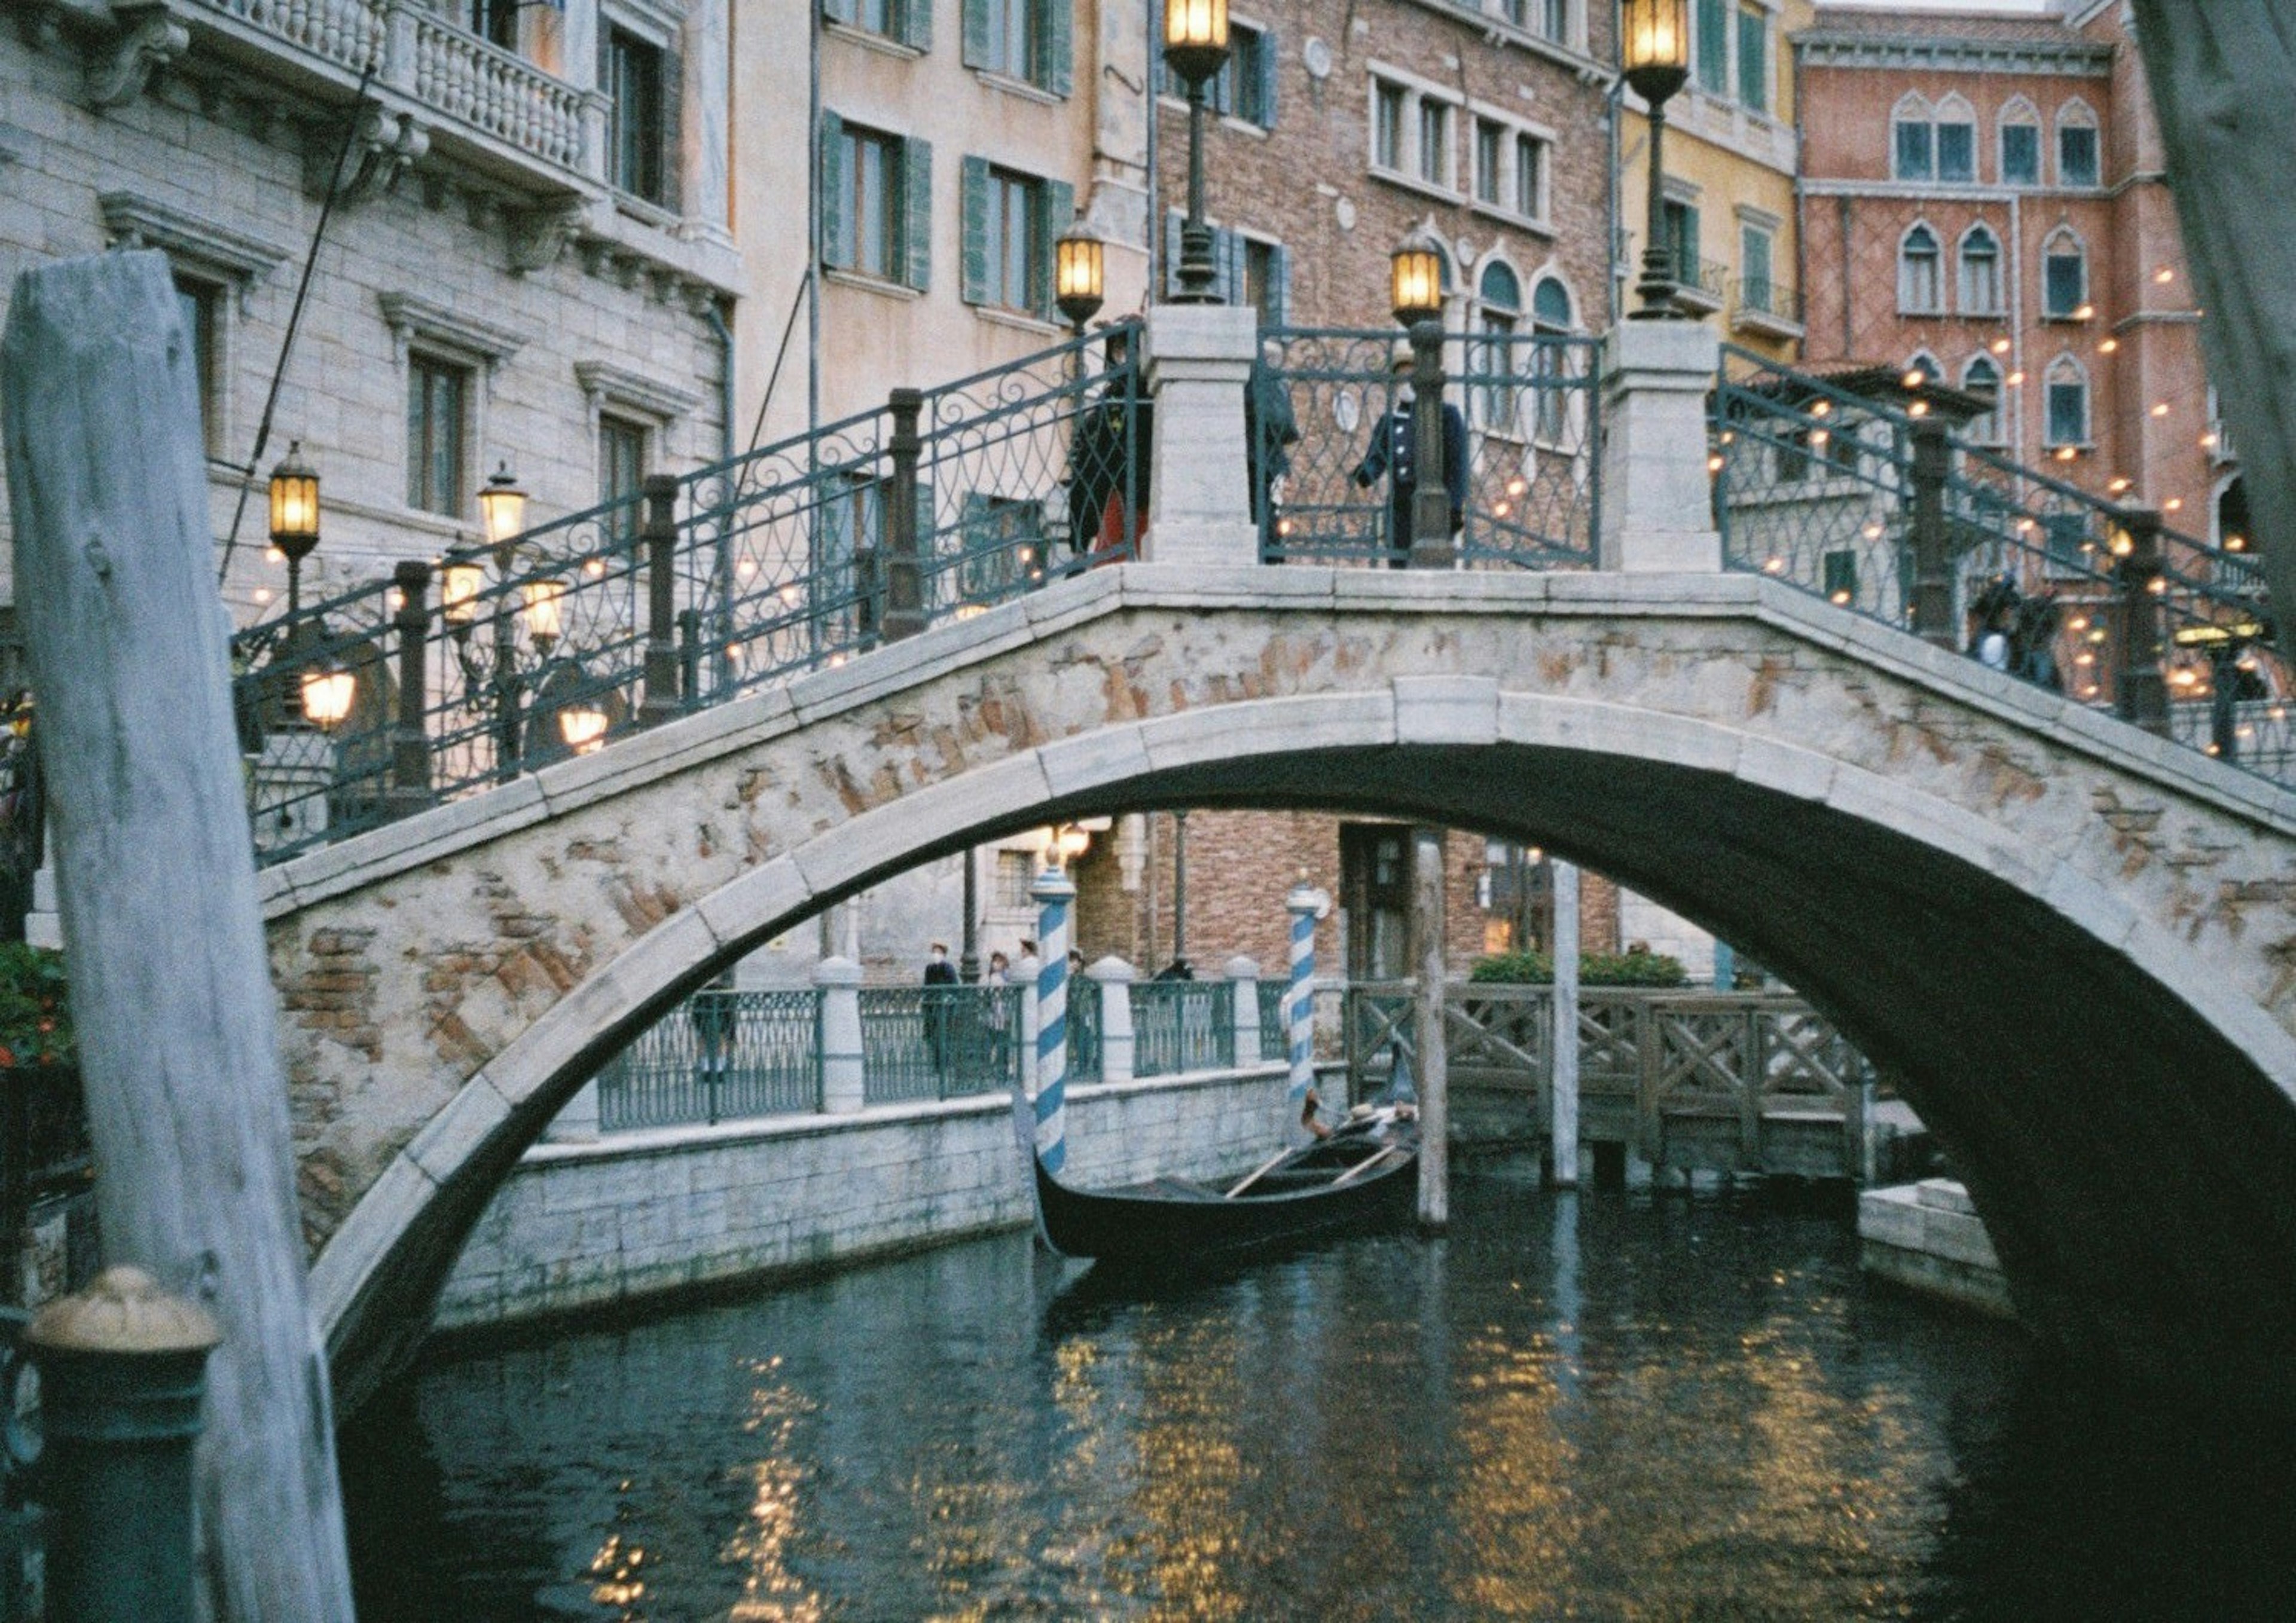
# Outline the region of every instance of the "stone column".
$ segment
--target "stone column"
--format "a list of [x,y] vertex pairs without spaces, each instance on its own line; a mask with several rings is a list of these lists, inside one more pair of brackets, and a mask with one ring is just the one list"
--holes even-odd
[[1059,869],[1047,868],[1033,882],[1029,892],[1039,906],[1038,944],[1044,958],[1036,978],[1037,1013],[1036,1043],[1037,1082],[1035,1102],[1037,1158],[1047,1173],[1057,1176],[1065,1162],[1065,1087],[1067,1060],[1068,948],[1070,909],[1077,888]]
[[1412,831],[1413,955],[1416,978],[1414,1022],[1418,1039],[1421,1147],[1419,1164],[1418,1217],[1422,1227],[1437,1232],[1447,1226],[1447,1073],[1444,1019],[1447,981],[1442,830],[1419,826]]
[[1554,918],[1553,949],[1554,973],[1550,1051],[1550,1111],[1552,1179],[1557,1188],[1575,1188],[1578,1185],[1579,1093],[1580,1042],[1578,1015],[1580,955],[1579,872],[1574,865],[1556,860],[1553,869]]
[[1601,392],[1605,425],[1602,457],[1602,523],[1597,543],[1597,569],[1634,573],[1715,572],[1721,568],[1720,538],[1715,524],[1708,457],[1707,400],[1718,375],[1719,340],[1705,323],[1688,321],[1628,321],[1616,324],[1606,340]]
[[1249,306],[1160,305],[1152,307],[1147,323],[1145,384],[1152,400],[1153,463],[1149,496],[1150,525],[1143,554],[1150,563],[1196,566],[1239,566],[1259,562],[1258,534],[1250,512],[1243,415],[1244,396],[1257,345],[1257,314]]
[[1090,966],[1085,973],[1101,987],[1102,1081],[1111,1084],[1134,1080],[1136,1044],[1131,998],[1136,971],[1129,963],[1111,955]]
[[602,1127],[597,1079],[594,1078],[585,1083],[543,1133],[544,1141],[553,1143],[596,1143],[601,1136]]
[[850,958],[832,955],[816,963],[811,977],[821,996],[820,1051],[822,1110],[827,1113],[854,1113],[863,1110],[865,1100],[864,1052],[858,996],[863,973],[861,966]]
[[688,0],[684,32],[685,120],[680,137],[683,155],[680,210],[685,217],[683,235],[731,248],[727,129],[730,38],[729,0]]
[[1257,990],[1259,976],[1259,965],[1248,956],[1237,955],[1230,958],[1224,966],[1224,976],[1233,988],[1232,1029],[1234,1040],[1233,1062],[1239,1068],[1258,1064],[1259,1057],[1259,1029]]

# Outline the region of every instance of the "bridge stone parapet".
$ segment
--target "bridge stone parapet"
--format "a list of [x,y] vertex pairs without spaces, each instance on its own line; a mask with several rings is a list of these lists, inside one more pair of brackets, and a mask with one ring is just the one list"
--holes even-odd
[[2296,1119],[2296,796],[1759,577],[1110,568],[274,868],[264,876],[319,1302],[353,1398],[414,1339],[467,1228],[522,1150],[603,1057],[726,963],[791,923],[918,861],[1047,820],[1174,803],[1354,810],[1479,828],[1606,870],[1773,963],[1905,1089],[1957,1156],[2032,1324],[2128,1371],[2201,1368],[2296,1387],[2296,1206],[2282,1194]]

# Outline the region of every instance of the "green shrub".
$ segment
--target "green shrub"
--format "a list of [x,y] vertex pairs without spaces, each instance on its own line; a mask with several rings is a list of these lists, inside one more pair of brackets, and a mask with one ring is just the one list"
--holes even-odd
[[55,951],[14,942],[0,944],[0,1067],[74,1063],[77,1057],[62,956]]
[[[1620,955],[1582,954],[1580,961],[1581,987],[1612,987],[1668,988],[1685,985],[1686,974],[1679,960],[1669,955],[1642,951]],[[1554,976],[1550,955],[1536,951],[1487,955],[1475,961],[1470,971],[1470,981],[1491,984],[1551,984]]]

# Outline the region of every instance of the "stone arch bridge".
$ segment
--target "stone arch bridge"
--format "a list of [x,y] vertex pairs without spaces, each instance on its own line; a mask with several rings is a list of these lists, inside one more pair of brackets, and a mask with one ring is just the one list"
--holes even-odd
[[1885,1067],[1952,1149],[1994,1236],[2024,1317],[2046,1336],[2120,1373],[2296,1390],[2296,795],[1757,576],[1386,572],[1144,564],[1106,569],[267,870],[263,877],[318,1300],[348,1406],[413,1345],[469,1227],[512,1164],[600,1061],[725,963],[806,915],[920,860],[1047,819],[1167,805],[1297,807],[1418,817],[1539,844],[1620,878],[1773,963]]

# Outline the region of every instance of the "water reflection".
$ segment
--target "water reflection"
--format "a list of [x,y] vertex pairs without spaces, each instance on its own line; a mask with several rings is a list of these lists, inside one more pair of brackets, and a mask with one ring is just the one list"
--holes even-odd
[[364,1619],[726,1619],[1111,1618],[1152,1619],[2292,1616],[2286,1464],[2173,1433],[2155,1439],[2041,1399],[2015,1338],[1867,1290],[1842,1213],[1737,1201],[1547,1195],[1519,1168],[1463,1175],[1447,1240],[1362,1240],[1146,1296],[1036,1258],[1025,1235],[983,1242],[642,1327],[450,1359],[426,1371],[346,1448]]

